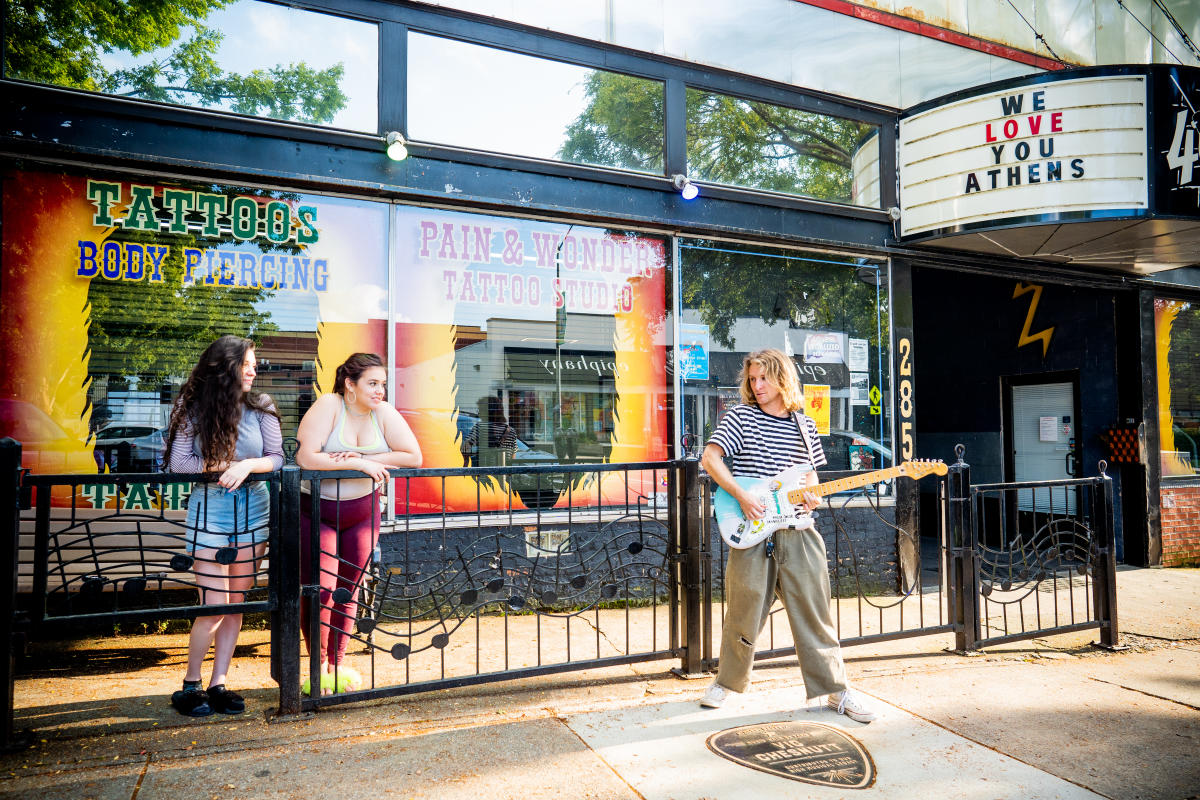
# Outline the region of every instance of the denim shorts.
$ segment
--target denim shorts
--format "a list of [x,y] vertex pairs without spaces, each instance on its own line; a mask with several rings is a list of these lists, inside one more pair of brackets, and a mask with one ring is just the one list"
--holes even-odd
[[185,534],[188,540],[188,551],[194,554],[197,550],[230,547],[241,548],[265,543],[268,539],[270,504],[267,484],[255,481],[230,492],[217,484],[197,484],[189,498]]

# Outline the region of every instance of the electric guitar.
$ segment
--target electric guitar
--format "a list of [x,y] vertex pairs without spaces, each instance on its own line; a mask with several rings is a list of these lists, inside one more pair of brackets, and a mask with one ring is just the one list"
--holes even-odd
[[767,510],[761,519],[752,521],[744,518],[739,501],[719,486],[714,497],[714,509],[720,536],[733,549],[745,549],[751,547],[783,528],[814,528],[812,513],[802,510],[805,491],[821,497],[903,476],[916,480],[930,474],[945,475],[948,467],[940,460],[919,460],[906,462],[893,467],[838,479],[806,487],[803,478],[810,468],[806,466],[793,466],[769,479],[746,477],[734,478],[739,486],[751,492]]

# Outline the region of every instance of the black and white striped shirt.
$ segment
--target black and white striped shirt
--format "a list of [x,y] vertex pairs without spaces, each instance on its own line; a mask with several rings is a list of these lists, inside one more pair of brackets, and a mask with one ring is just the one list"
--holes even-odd
[[[806,415],[801,414],[778,417],[766,413],[755,405],[739,404],[728,410],[722,418],[708,442],[719,446],[732,461],[731,472],[736,477],[771,477],[795,464],[807,464],[815,469],[827,463],[815,421]],[[805,435],[803,444],[794,416],[799,416]]]

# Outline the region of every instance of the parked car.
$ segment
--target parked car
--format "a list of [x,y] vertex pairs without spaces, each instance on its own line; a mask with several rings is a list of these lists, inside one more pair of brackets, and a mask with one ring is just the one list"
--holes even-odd
[[[543,509],[553,507],[566,487],[568,475],[552,471],[539,474],[508,474],[508,483],[526,506],[531,509]],[[505,458],[497,459],[495,464],[505,460],[504,466],[546,466],[560,463],[555,454],[532,446],[518,437],[515,450],[510,459]],[[477,415],[460,411],[455,421],[460,447],[464,447],[471,432],[480,420]],[[434,415],[429,412],[408,410],[402,410],[403,415],[413,424],[419,418],[431,419]],[[464,453],[471,461],[474,467],[473,454]]]
[[165,438],[163,430],[152,425],[117,422],[108,425],[97,432],[94,451],[97,465],[102,471],[106,465],[111,472],[152,472],[161,470],[165,452]]
[[[828,464],[822,470],[870,472],[893,466],[892,453],[890,448],[870,438],[855,432],[835,429],[827,436],[822,436],[821,440]],[[891,494],[891,480],[878,485],[879,494]]]
[[[540,474],[517,474],[508,476],[508,482],[527,507],[533,509],[553,508],[566,485],[566,476],[562,473],[548,472]],[[515,440],[516,448],[510,459],[505,458],[505,466],[544,466],[558,464],[559,460],[555,454],[531,446],[517,436]],[[460,442],[465,443],[474,427],[478,424],[479,420],[475,414],[460,413],[456,421],[460,436]]]
[[90,472],[95,469],[84,442],[72,437],[41,409],[28,402],[10,398],[1,398],[0,403],[0,437],[10,437],[22,443],[22,467],[41,474],[60,474]]

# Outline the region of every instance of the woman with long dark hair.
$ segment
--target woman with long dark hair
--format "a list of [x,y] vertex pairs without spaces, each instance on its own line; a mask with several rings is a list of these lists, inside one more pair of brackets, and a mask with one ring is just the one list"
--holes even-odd
[[[240,602],[253,583],[266,547],[269,519],[269,496],[265,482],[244,483],[249,474],[279,470],[283,462],[281,424],[270,398],[251,389],[258,368],[252,340],[229,335],[220,337],[205,350],[183,386],[172,411],[166,442],[170,472],[220,474],[216,483],[197,483],[188,499],[187,532],[202,604],[217,605]],[[181,714],[200,717],[216,712],[235,714],[244,711],[244,698],[226,689],[225,682],[242,622],[241,613],[196,617],[191,630],[183,688],[172,695],[172,704]],[[215,651],[208,692],[202,690],[201,669],[210,646]]]
[[[355,353],[336,370],[334,392],[321,396],[303,416],[297,434],[299,444],[295,459],[298,466],[311,470],[358,470],[368,477],[320,481],[319,559],[316,580],[320,585],[320,642],[309,641],[310,625],[307,604],[301,604],[301,630],[310,652],[319,647],[322,665],[321,691],[326,692],[358,689],[363,679],[357,671],[342,664],[357,611],[357,600],[366,568],[378,540],[380,520],[379,488],[387,481],[389,467],[420,467],[423,458],[418,442],[401,414],[386,401],[387,371],[377,354]],[[313,584],[310,502],[306,497],[302,503],[300,543],[302,583]]]

